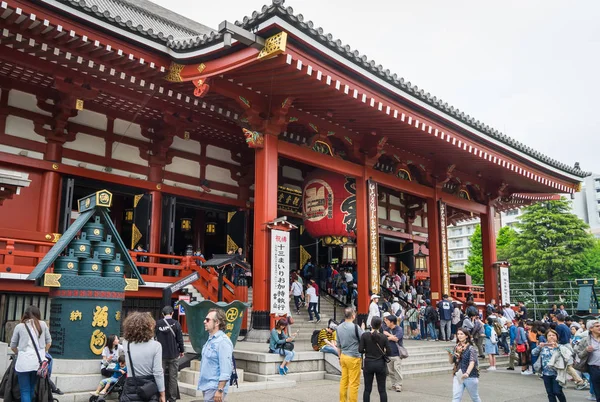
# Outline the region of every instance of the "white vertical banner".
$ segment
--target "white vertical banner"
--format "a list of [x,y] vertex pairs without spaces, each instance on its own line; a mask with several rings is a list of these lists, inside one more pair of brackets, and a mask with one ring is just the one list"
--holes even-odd
[[510,296],[509,273],[509,268],[506,266],[500,266],[499,270],[500,274],[501,295],[502,299],[502,304],[510,303]]
[[289,313],[289,261],[290,257],[289,250],[290,233],[285,231],[277,230],[271,230],[271,282],[270,313],[280,315]]

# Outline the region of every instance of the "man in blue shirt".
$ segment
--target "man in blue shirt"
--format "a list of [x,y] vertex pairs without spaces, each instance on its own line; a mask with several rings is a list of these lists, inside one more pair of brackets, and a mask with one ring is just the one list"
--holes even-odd
[[447,294],[443,294],[441,302],[440,300],[437,305],[440,322],[440,340],[449,341],[451,337],[451,321],[453,308],[452,303],[448,300],[449,296]]
[[399,356],[399,350],[398,346],[403,346],[403,328],[399,325],[397,325],[397,316],[390,314],[384,316],[384,321],[385,325],[384,334],[388,338],[388,342],[390,349],[390,361],[388,364],[388,375],[391,379],[392,385],[392,389],[398,392],[402,392],[402,384],[403,376],[402,378],[401,360]]
[[226,327],[227,322],[225,312],[220,309],[210,309],[204,321],[205,330],[209,333],[209,337],[202,350],[202,356],[199,381],[197,389],[203,392],[204,401],[224,402],[228,390],[229,382],[233,369],[232,354],[233,356],[233,346],[230,340],[223,331]]

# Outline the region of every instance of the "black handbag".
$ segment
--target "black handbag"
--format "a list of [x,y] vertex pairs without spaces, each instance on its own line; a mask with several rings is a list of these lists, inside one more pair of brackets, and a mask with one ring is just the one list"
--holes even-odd
[[153,397],[157,395],[159,391],[157,385],[154,380],[145,381],[140,379],[135,376],[134,364],[131,355],[130,351],[131,347],[131,343],[128,343],[127,351],[131,365],[131,369],[132,377],[134,381],[137,395],[144,401],[150,401]]

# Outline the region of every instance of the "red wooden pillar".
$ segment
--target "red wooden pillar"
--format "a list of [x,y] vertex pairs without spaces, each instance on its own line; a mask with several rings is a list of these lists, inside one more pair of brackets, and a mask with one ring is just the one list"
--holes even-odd
[[427,199],[427,216],[428,232],[429,264],[430,282],[431,298],[432,304],[441,299],[442,286],[441,279],[442,274],[441,263],[440,240],[440,236],[438,200],[438,191],[436,187],[434,194],[434,197]]
[[[37,228],[39,232],[49,234],[57,231],[58,223],[58,204],[60,197],[61,174],[55,171],[45,171],[42,176],[42,182],[40,194],[39,211]],[[46,146],[46,151],[43,160],[60,163],[62,159],[62,144],[54,141],[49,141]]]
[[269,305],[270,289],[269,285],[270,267],[270,234],[266,227],[266,223],[277,219],[278,161],[278,139],[276,135],[265,133],[264,138],[264,147],[255,149],[255,171],[253,245],[253,283],[253,329],[262,330],[269,330]]
[[494,264],[496,261],[496,245],[494,221],[494,216],[495,212],[493,207],[489,206],[487,208],[486,214],[481,214],[480,218],[481,222],[482,245],[483,253],[483,270],[485,299],[486,303],[493,299],[499,302],[498,279],[498,269]]
[[368,312],[370,301],[369,287],[370,282],[369,267],[369,234],[368,225],[367,184],[364,172],[362,177],[356,177],[356,216],[357,238],[357,257],[358,287],[358,312],[359,316],[365,315],[364,320]]

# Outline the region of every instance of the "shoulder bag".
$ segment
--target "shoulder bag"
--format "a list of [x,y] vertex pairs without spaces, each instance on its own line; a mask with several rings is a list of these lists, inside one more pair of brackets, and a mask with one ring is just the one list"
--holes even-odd
[[36,352],[37,358],[38,356],[39,366],[36,375],[41,378],[47,378],[48,372],[48,362],[46,361],[42,361],[39,351],[39,342],[36,342],[27,324],[28,323],[24,323],[26,329],[32,342],[32,345]]
[[376,345],[382,354],[382,357],[386,364],[391,362],[391,361],[390,357],[386,355],[377,341],[377,339],[375,338],[373,338],[373,334],[371,334],[371,339]]
[[[524,343],[520,343],[522,344],[517,343],[516,348],[516,352],[520,353],[524,353],[526,350],[526,344]],[[515,342],[517,342],[517,340],[522,341],[520,327],[518,327],[517,332],[517,336]]]
[[135,374],[134,363],[131,356],[130,350],[132,344],[128,343],[127,351],[130,363],[131,363],[131,372],[136,388],[136,392],[139,397],[144,401],[150,401],[154,396],[158,395],[158,389],[157,385],[153,379],[148,381],[143,382],[143,384],[139,385],[142,381],[136,378]]
[[[583,373],[587,373],[589,371],[588,360],[590,356],[589,352],[586,357],[582,359],[580,358],[575,361],[572,366],[574,369],[579,371]],[[592,339],[588,338],[588,345],[590,344],[591,340]]]

